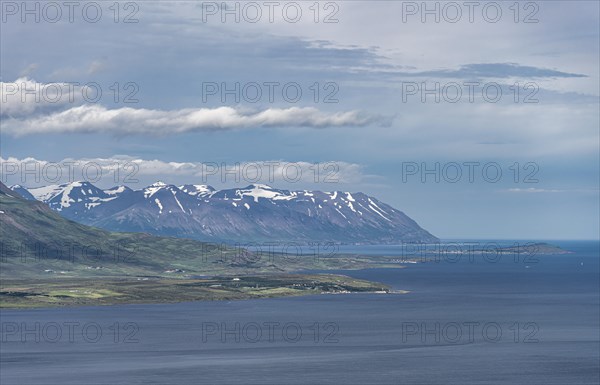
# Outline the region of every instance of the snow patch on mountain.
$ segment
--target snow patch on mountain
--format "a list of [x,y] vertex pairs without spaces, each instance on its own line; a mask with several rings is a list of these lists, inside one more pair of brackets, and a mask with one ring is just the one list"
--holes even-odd
[[180,207],[181,211],[185,213],[185,210],[178,199],[177,198],[176,193],[175,191],[171,191],[175,200],[179,207]]
[[104,190],[102,191],[108,195],[118,195],[124,193],[122,192],[132,190],[125,186],[117,186],[110,189]]
[[253,198],[254,202],[258,202],[259,197],[260,198],[276,200],[291,200],[296,198],[295,194],[287,195],[279,191],[274,189],[267,185],[259,184],[251,185],[244,189],[237,190],[236,195],[243,197],[249,197]]
[[51,185],[47,186],[27,189],[37,200],[42,201],[46,201],[52,198],[61,192],[65,185]]
[[190,195],[195,196],[206,196],[211,194],[216,191],[215,190],[212,186],[206,185],[199,185],[193,184],[195,185],[186,185],[178,186],[179,189],[184,192]]
[[158,181],[153,184],[147,187],[143,190],[144,192],[144,198],[147,199],[153,196],[153,195],[167,186],[164,182],[160,181]]

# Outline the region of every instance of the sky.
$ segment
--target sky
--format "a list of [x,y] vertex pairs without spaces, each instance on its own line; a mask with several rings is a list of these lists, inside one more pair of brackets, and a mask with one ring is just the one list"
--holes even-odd
[[1,1],[0,6],[0,74],[1,78],[0,147],[2,182],[30,187],[85,179],[103,188],[123,184],[137,189],[159,180],[175,184],[209,184],[217,189],[261,183],[284,189],[365,192],[405,212],[431,233],[443,239],[599,239],[600,227],[599,3],[595,1],[479,2],[325,1],[269,2],[94,2],[54,3]]

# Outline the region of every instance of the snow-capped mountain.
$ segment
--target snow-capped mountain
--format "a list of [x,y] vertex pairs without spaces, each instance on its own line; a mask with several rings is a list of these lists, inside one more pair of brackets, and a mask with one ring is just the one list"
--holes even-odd
[[215,191],[216,190],[212,187],[207,185],[196,185],[186,184],[188,185],[179,186],[179,189],[193,196],[204,196],[209,195]]
[[178,186],[157,182],[140,190],[133,190],[122,185],[104,191],[87,182],[75,182],[67,184],[28,189],[20,186],[12,186],[13,191],[23,196],[30,195],[45,203],[65,217],[78,222],[114,231],[144,232],[212,241],[245,242],[323,242],[350,243],[393,243],[419,241],[432,242],[438,240],[402,212],[363,193],[282,190],[258,184],[241,188],[218,190],[206,185],[189,185]]
[[88,182],[75,182],[64,184],[47,186],[28,190],[35,198],[48,204],[53,210],[58,211],[68,210],[70,214],[77,215],[82,215],[87,211],[94,207],[99,205],[104,202],[107,202],[116,198],[115,196],[110,196],[100,189]]
[[10,189],[15,192],[20,196],[27,200],[29,200],[36,201],[37,199],[30,193],[28,189],[22,186],[17,184],[17,185],[10,186]]

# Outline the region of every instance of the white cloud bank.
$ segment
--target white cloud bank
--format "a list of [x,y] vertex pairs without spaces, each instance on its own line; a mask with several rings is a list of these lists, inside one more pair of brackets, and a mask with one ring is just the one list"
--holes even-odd
[[175,184],[209,184],[218,189],[257,183],[268,184],[295,189],[312,188],[326,190],[335,190],[337,184],[358,184],[373,176],[365,175],[360,164],[337,161],[317,163],[303,161],[293,162],[281,160],[263,160],[239,162],[204,161],[200,162],[176,162],[153,159],[144,159],[123,155],[106,158],[86,158],[78,159],[68,158],[55,162],[28,157],[20,159],[14,157],[0,158],[0,180],[7,185],[17,184],[29,187],[36,187],[78,181],[86,181],[105,187],[124,184],[136,187],[148,185],[158,180]]
[[41,83],[25,78],[20,78],[13,82],[0,82],[1,118],[3,122],[3,132],[15,136],[36,134],[71,133],[107,133],[119,136],[140,134],[165,135],[204,131],[213,131],[267,127],[303,127],[320,128],[346,126],[364,126],[376,123],[385,125],[391,123],[391,118],[369,115],[358,111],[332,112],[324,112],[312,107],[270,108],[259,111],[224,106],[215,108],[188,108],[173,110],[161,110],[127,107],[110,109],[98,104],[82,104],[83,89],[66,83]]
[[108,133],[116,135],[150,134],[157,135],[177,134],[190,132],[227,130],[244,128],[285,126],[323,128],[333,126],[366,126],[379,120],[379,118],[363,115],[357,111],[326,113],[311,107],[304,108],[296,107],[283,109],[271,108],[258,112],[247,112],[230,107],[169,110],[136,109],[127,107],[116,109],[108,109],[99,105],[83,105],[63,111],[37,117],[22,119],[8,119],[4,125],[4,132],[16,136],[35,134],[68,133]]

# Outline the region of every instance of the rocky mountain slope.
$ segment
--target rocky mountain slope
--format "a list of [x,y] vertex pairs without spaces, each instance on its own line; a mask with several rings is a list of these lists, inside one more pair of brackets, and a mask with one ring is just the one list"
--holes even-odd
[[158,182],[137,191],[124,186],[103,190],[88,182],[74,182],[66,184],[27,189],[21,186],[13,187],[13,191],[25,197],[32,196],[67,218],[80,223],[114,231],[140,232],[188,238],[214,242],[302,242],[367,243],[376,244],[410,242],[434,242],[438,240],[402,212],[363,193],[280,190],[266,185],[252,185],[242,188],[216,190],[210,186],[192,184],[177,186]]

